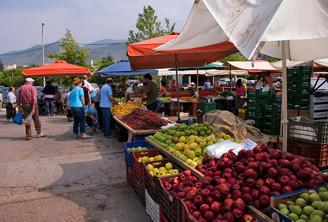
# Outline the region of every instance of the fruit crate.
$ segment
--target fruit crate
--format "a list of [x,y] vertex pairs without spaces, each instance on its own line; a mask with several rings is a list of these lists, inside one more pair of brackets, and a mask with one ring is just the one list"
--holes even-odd
[[292,153],[297,154],[304,157],[309,159],[313,164],[320,168],[323,168],[328,166],[328,145],[312,144],[302,142],[288,139],[290,140],[288,140],[287,148],[288,152]]
[[153,222],[159,222],[160,220],[160,207],[158,203],[154,200],[152,198],[149,194],[147,190],[145,190],[145,201],[146,211],[149,216]]
[[179,175],[175,176],[171,175],[173,176],[164,177],[160,178],[159,182],[159,202],[162,210],[168,221],[173,222],[181,222],[181,200],[171,195],[165,188],[163,183],[168,182],[178,176]]
[[313,121],[312,121],[305,117],[291,117],[289,118],[288,129],[288,138],[293,140],[316,144],[328,144],[328,121],[323,122]]
[[207,103],[201,102],[203,103],[199,103],[199,109],[204,113],[210,112],[211,111],[216,110],[216,104],[215,102],[211,103]]
[[[145,181],[144,179],[145,188],[148,192],[151,197],[157,202],[159,202],[159,190],[161,189],[160,184],[160,178],[165,177],[171,177],[169,176],[165,176],[159,177],[154,175],[153,177],[151,174],[150,175],[146,168],[146,164],[144,164],[144,175]],[[177,166],[174,162],[169,160],[170,159],[166,159],[162,161],[157,161],[146,163],[156,165],[157,168],[161,167],[165,167],[165,164],[169,162],[171,162],[173,167],[173,169],[177,169],[181,174],[182,170],[181,167]]]
[[138,158],[146,156],[151,157],[153,157],[160,154],[156,149],[149,149],[151,150],[141,151],[137,151],[132,153],[133,159],[133,167],[136,178],[136,179],[140,181],[142,186],[144,186],[144,170],[143,163],[138,162]]
[[166,217],[164,213],[162,208],[160,206],[160,222],[170,222]]
[[132,142],[128,142],[124,143],[125,159],[126,163],[128,167],[133,168],[133,160],[132,153],[134,152],[130,152],[128,149],[130,148],[139,147],[146,147],[150,149],[154,149],[153,148],[150,144],[145,141],[136,141]]
[[131,168],[126,165],[126,177],[127,181],[134,190],[135,188],[135,181],[136,183],[135,179],[136,180],[133,169]]
[[198,221],[188,210],[187,205],[186,207],[186,203],[183,199],[181,202],[181,212],[182,220],[180,221],[189,222],[198,222]]
[[138,198],[141,202],[143,205],[144,207],[145,205],[145,189],[143,184],[141,184],[141,180],[140,182],[137,178],[135,181],[135,192]]

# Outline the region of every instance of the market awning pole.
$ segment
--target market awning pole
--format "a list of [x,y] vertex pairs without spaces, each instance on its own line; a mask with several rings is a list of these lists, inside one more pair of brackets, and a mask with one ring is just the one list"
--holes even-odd
[[231,71],[232,68],[230,64],[229,67],[229,71],[230,85],[230,94],[232,91],[232,69]]
[[197,68],[197,73],[196,82],[197,92],[199,96],[199,71]]
[[281,120],[283,132],[282,134],[283,138],[282,151],[286,152],[287,150],[287,138],[288,124],[287,105],[287,61],[286,62],[287,56],[287,46],[288,42],[285,40],[286,41],[282,41],[282,76],[283,80],[282,97],[282,122]]
[[177,113],[178,115],[178,121],[180,121],[180,90],[178,76],[178,67],[177,54],[175,54],[175,61],[176,75],[176,79],[177,87],[176,91],[177,95],[178,111]]

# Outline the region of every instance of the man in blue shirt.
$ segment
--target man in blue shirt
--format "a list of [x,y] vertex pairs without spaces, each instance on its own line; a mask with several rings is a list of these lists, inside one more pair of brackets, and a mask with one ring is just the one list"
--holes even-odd
[[113,79],[112,78],[108,78],[106,81],[106,84],[101,88],[100,93],[100,107],[102,111],[103,123],[104,136],[108,138],[110,138],[112,137],[111,128],[111,113],[112,103],[114,100],[112,89],[110,85],[114,84],[113,83]]

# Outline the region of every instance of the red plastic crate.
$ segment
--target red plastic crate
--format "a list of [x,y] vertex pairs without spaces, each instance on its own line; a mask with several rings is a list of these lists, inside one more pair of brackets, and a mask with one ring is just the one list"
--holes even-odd
[[147,150],[145,151],[141,151],[133,152],[133,167],[135,174],[136,179],[140,181],[143,186],[144,184],[144,170],[143,163],[138,162],[138,158],[146,156],[151,157],[153,157],[160,154],[159,153],[157,150]]
[[135,179],[136,181],[133,169],[131,168],[127,165],[126,166],[126,177],[128,182],[133,189],[135,189]]
[[150,196],[154,199],[155,202],[159,203],[160,201],[159,196],[160,194],[159,193],[160,189],[163,189],[160,186],[160,178],[170,177],[172,176],[163,176],[161,177],[153,176],[147,171],[146,166],[148,164],[156,164],[156,166],[157,168],[162,167],[164,167],[166,163],[171,162],[173,166],[173,168],[179,170],[179,173],[183,172],[182,171],[182,169],[173,162],[168,159],[166,159],[162,161],[157,161],[151,162],[144,164],[144,175],[145,181],[144,179],[145,188],[148,192]]
[[178,175],[174,176],[163,177],[159,179],[159,203],[162,209],[164,214],[169,222],[180,222],[182,221],[181,214],[181,200],[173,196],[165,190],[163,183],[168,182],[171,180],[176,177],[178,177]]
[[170,222],[166,217],[164,214],[163,210],[164,209],[160,208],[160,222]]
[[324,145],[307,143],[293,140],[288,140],[288,143],[287,148],[288,152],[296,154],[307,158],[315,165],[320,168],[327,167],[328,165],[328,144]]

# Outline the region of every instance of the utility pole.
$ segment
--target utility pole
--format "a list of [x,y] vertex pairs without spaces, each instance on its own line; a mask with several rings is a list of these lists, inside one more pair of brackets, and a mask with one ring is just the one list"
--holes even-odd
[[[41,35],[42,39],[42,63],[44,66],[45,62],[45,57],[44,42],[44,27],[45,23],[43,22],[41,23],[42,27]],[[45,87],[45,76],[43,79],[43,84]]]

